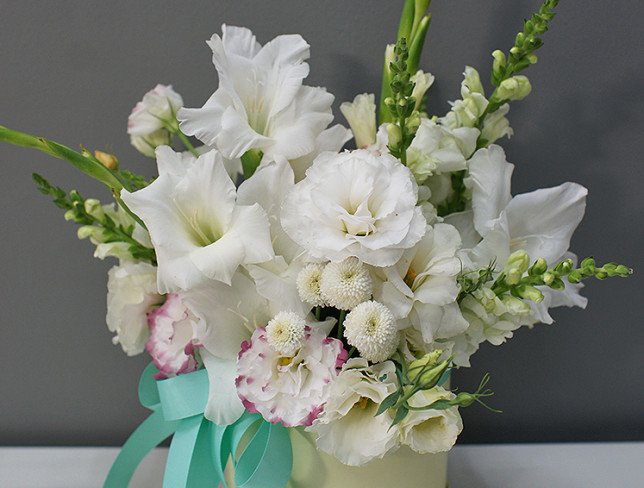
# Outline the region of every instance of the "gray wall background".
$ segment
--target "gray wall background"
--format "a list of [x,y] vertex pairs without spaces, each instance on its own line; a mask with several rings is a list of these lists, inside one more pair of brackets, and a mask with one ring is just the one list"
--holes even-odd
[[[513,105],[510,119],[517,135],[503,144],[515,165],[514,194],[573,180],[590,188],[587,216],[573,240],[573,249],[581,256],[593,254],[601,261],[614,260],[639,268],[631,279],[589,283],[585,293],[590,299],[588,310],[556,310],[556,325],[522,330],[504,347],[482,347],[471,369],[455,373],[455,385],[472,389],[484,372],[490,372],[496,395],[491,402],[506,413],[498,416],[476,407],[464,410],[465,429],[460,442],[644,440],[642,245],[643,240],[642,169],[644,115],[641,19],[644,11],[641,0],[598,1],[564,0],[536,64],[528,71],[535,90],[527,100]],[[138,156],[124,133],[130,108],[157,82],[172,83],[190,106],[199,106],[216,87],[216,76],[205,41],[223,22],[251,27],[263,43],[280,33],[300,32],[312,46],[310,85],[326,85],[340,103],[363,91],[378,91],[383,45],[394,38],[401,1],[360,0],[294,1],[66,1],[0,0],[0,123],[65,143],[115,151],[124,165],[151,176],[154,163]],[[61,162],[32,151],[1,145],[0,210],[0,445],[119,445],[147,413],[137,402],[136,385],[146,358],[127,359],[113,344],[104,322],[106,272],[112,263],[94,260],[90,244],[76,240],[74,225],[63,221],[61,212],[36,191],[29,175],[36,170],[61,186],[109,199],[102,189]],[[508,49],[524,18],[539,6],[539,0],[436,0],[423,66],[438,76],[430,100],[431,111],[443,113],[457,96],[464,64],[472,64],[488,79],[492,49]]]

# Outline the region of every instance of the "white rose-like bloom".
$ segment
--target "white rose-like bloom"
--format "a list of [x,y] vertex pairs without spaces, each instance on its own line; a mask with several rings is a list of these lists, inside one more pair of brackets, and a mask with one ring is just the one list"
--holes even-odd
[[309,263],[298,274],[296,282],[299,295],[302,301],[313,306],[324,306],[326,302],[321,293],[320,282],[325,266],[320,263]]
[[390,428],[393,419],[388,411],[375,417],[378,406],[385,398],[396,390],[395,365],[390,361],[370,366],[365,358],[353,358],[348,361],[332,384],[330,394],[323,412],[308,430],[316,435],[318,449],[334,456],[344,464],[352,466],[360,466],[372,460],[384,457],[388,453],[397,448],[399,444],[399,428]]
[[358,305],[371,297],[373,289],[371,278],[368,270],[360,260],[354,257],[349,257],[338,263],[329,263],[325,266],[320,279],[320,292],[326,303],[340,310],[351,310]]
[[393,264],[424,235],[426,223],[420,208],[416,206],[418,189],[411,172],[391,155],[375,155],[365,149],[337,154],[326,153],[319,156],[306,173],[306,178],[294,186],[283,202],[281,216],[282,226],[289,236],[315,258],[337,262],[353,255],[365,263],[377,266],[388,266]]
[[357,148],[365,148],[375,143],[376,139],[376,107],[374,94],[363,93],[356,96],[352,102],[345,102],[341,104],[340,109],[345,118],[349,124],[354,136]]
[[269,345],[274,348],[277,352],[285,356],[291,356],[295,354],[302,344],[304,338],[306,323],[304,319],[294,312],[280,312],[266,325],[266,335]]
[[[449,451],[454,445],[463,427],[462,420],[456,406],[443,410],[433,410],[435,409],[411,411],[400,424],[401,440],[403,444],[407,444],[415,451],[422,454],[431,454]],[[413,407],[424,407],[440,399],[452,400],[456,395],[438,386],[428,390],[420,391],[409,399],[409,404]]]
[[130,357],[142,353],[149,335],[147,314],[157,305],[163,302],[162,296],[158,293],[156,283],[156,267],[143,262],[137,263],[129,262],[109,269],[108,276],[107,313],[106,320],[109,330],[116,334],[113,339],[114,344],[120,344],[124,352]]
[[235,381],[238,395],[246,409],[251,413],[259,413],[270,423],[281,423],[287,427],[302,425],[310,426],[318,416],[329,398],[331,388],[338,370],[348,358],[340,340],[327,337],[321,332],[307,326],[300,346],[294,356],[281,354],[270,345],[266,330],[262,327],[255,330],[250,340],[242,343],[237,364],[237,377]]
[[262,47],[249,29],[222,25],[222,37],[216,34],[207,42],[213,53],[213,61],[219,77],[219,87],[202,108],[179,110],[178,117],[183,133],[195,136],[207,145],[216,147],[227,158],[241,157],[249,149],[261,150],[268,161],[278,155],[291,159],[303,156],[315,150],[317,138],[333,119],[331,107],[334,97],[323,89],[303,86],[302,82],[309,72],[309,65],[304,62],[309,56],[309,46],[300,35],[280,35]]
[[213,150],[195,159],[184,159],[165,145],[157,149],[157,158],[159,177],[150,185],[133,193],[122,191],[122,199],[146,224],[158,258],[158,288],[163,293],[186,290],[214,279],[229,284],[238,265],[270,261],[274,256],[266,213],[258,204],[246,206],[236,204],[236,189],[225,168],[220,154]]
[[373,301],[369,301],[360,304],[347,315],[344,321],[344,335],[350,345],[355,346],[363,357],[373,362],[382,362],[389,358],[396,350],[400,339],[394,316],[388,308],[380,303]]

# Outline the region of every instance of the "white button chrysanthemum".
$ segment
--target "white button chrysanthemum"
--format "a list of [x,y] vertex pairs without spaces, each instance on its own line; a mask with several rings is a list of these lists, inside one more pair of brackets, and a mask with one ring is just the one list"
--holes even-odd
[[313,306],[324,306],[326,303],[321,293],[320,284],[322,273],[324,269],[324,265],[320,263],[309,263],[300,271],[297,277],[296,282],[298,293],[302,301]]
[[286,356],[293,356],[301,346],[305,331],[306,324],[305,320],[294,312],[280,312],[266,325],[266,335],[268,343],[278,352]]
[[341,310],[351,310],[363,302],[370,299],[373,291],[373,286],[371,278],[367,269],[361,261],[354,257],[350,257],[338,263],[328,263],[321,274],[320,285],[320,291],[323,298],[329,305]]
[[390,310],[380,302],[368,301],[360,304],[348,314],[344,322],[344,334],[349,344],[357,348],[363,357],[373,362],[381,362],[390,357],[395,351],[399,343],[399,335],[394,317]]

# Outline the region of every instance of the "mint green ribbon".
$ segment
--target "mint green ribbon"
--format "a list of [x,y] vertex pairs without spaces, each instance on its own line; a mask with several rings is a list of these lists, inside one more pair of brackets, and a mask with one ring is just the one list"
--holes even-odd
[[[290,477],[292,466],[292,449],[287,428],[266,422],[258,415],[245,412],[238,421],[228,426],[219,426],[205,419],[203,413],[208,400],[209,386],[207,372],[203,370],[163,380],[153,379],[157,370],[151,363],[143,372],[139,385],[139,397],[141,404],[152,411],[151,415],[134,431],[124,445],[111,468],[105,481],[104,488],[127,488],[138,465],[150,451],[165,439],[173,435],[164,475],[163,488],[215,488],[220,484],[228,488],[223,474],[230,458],[234,467],[234,481],[237,488],[283,488]],[[243,438],[255,428],[257,429],[241,454],[237,456]]]

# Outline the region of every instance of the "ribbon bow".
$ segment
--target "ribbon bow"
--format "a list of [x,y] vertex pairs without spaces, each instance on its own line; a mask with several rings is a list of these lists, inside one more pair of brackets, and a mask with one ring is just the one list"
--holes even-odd
[[[207,420],[203,414],[208,399],[209,387],[207,372],[203,370],[163,380],[153,379],[157,369],[151,364],[144,370],[139,383],[139,397],[141,404],[152,411],[151,415],[134,431],[124,445],[111,468],[105,481],[104,488],[127,488],[136,468],[147,454],[165,439],[174,434],[169,451],[164,475],[163,488],[215,488],[220,482],[224,488],[228,488],[224,472],[230,458],[234,467],[234,482],[237,488],[283,488],[290,477],[292,466],[292,449],[287,428],[266,422],[258,415],[245,412],[239,420],[228,426],[219,426]],[[236,455],[243,437],[259,424],[257,430],[240,455]]]

